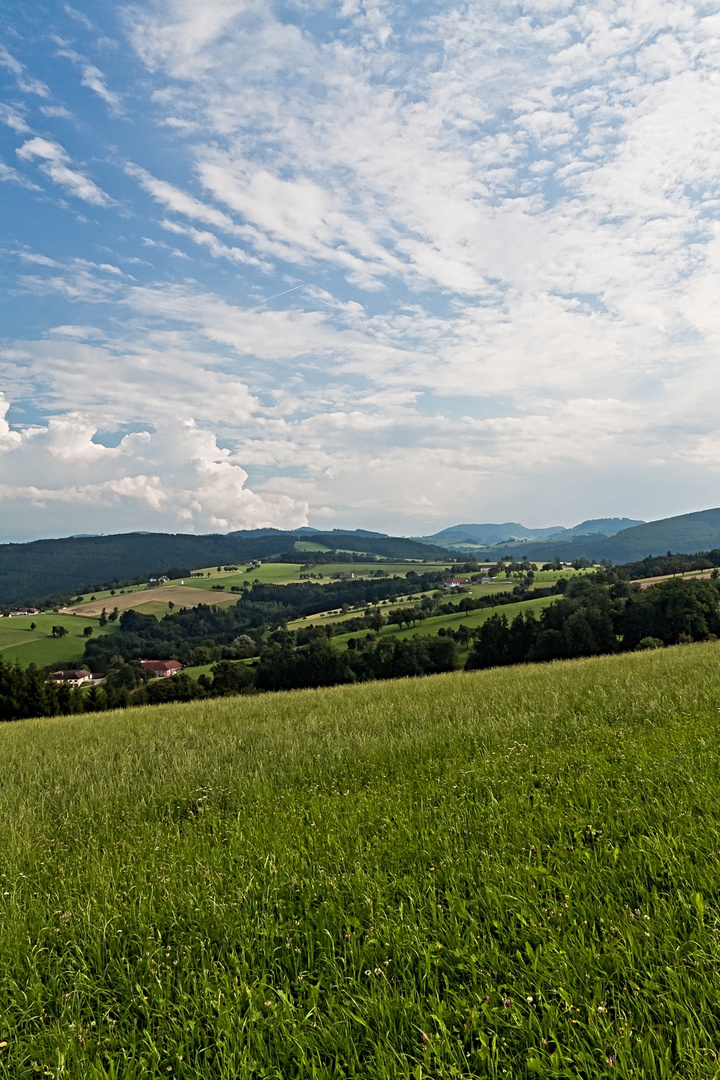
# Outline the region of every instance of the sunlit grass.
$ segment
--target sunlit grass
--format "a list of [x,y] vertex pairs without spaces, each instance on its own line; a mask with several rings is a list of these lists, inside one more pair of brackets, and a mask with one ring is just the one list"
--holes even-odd
[[[477,609],[469,612],[458,612],[448,615],[439,615],[431,616],[413,626],[405,626],[399,627],[395,624],[384,625],[377,633],[381,637],[390,637],[402,639],[418,636],[435,636],[440,628],[457,630],[462,624],[471,629],[477,628],[494,615],[505,615],[509,622],[518,615],[527,612],[534,612],[536,616],[546,607],[556,600],[555,595],[501,606]],[[363,636],[367,631],[356,632],[338,635],[333,640],[338,647],[344,648],[350,638]],[[388,609],[380,609],[385,613]]]
[[[60,613],[52,613],[4,618],[0,621],[0,653],[5,661],[18,662],[24,669],[33,663],[39,667],[64,663],[70,665],[81,664],[87,639],[83,635],[84,626],[92,626],[94,636],[114,632],[117,628],[111,623],[101,628],[97,617],[86,616],[82,617]],[[69,631],[65,637],[55,638],[50,636],[54,625],[62,625]],[[37,628],[31,629],[32,623]]]
[[718,1075],[719,1020],[717,998],[720,867],[720,645],[709,644],[585,661],[8,724],[0,730],[0,1045],[0,1075],[84,1078],[393,1077],[710,1077]]

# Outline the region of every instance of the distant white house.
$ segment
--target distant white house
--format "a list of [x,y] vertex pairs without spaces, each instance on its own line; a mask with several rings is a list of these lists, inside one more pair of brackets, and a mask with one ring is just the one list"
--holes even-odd
[[468,577],[455,577],[447,579],[443,582],[443,587],[448,590],[458,588],[469,586],[472,580]]

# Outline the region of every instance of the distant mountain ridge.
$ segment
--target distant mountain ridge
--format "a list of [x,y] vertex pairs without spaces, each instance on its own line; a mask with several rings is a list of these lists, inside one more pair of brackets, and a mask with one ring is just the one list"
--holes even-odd
[[430,536],[415,539],[431,543],[438,542],[459,545],[468,544],[480,544],[484,546],[491,546],[515,540],[550,540],[561,539],[566,540],[576,536],[594,535],[609,536],[629,528],[645,524],[641,519],[617,518],[589,519],[572,528],[560,526],[537,528],[529,528],[517,522],[474,524],[461,524],[447,528]]
[[[497,559],[507,555],[539,561],[549,561],[559,557],[563,562],[579,558],[587,558],[598,562],[605,558],[617,564],[638,561],[649,555],[663,555],[667,552],[692,554],[720,548],[720,507],[631,526],[621,530],[610,536],[593,533],[578,536],[574,529],[551,540],[539,541],[527,540],[505,541],[492,546],[476,547],[473,551],[473,558]],[[583,528],[595,522],[584,522]],[[605,522],[614,519],[598,519]]]
[[[492,537],[506,525],[463,525],[451,527],[425,539],[394,537],[365,530],[333,530],[327,533],[310,527],[289,531],[262,529],[210,535],[137,533],[41,540],[23,544],[0,544],[0,605],[30,602],[54,595],[87,592],[115,579],[136,580],[175,568],[195,568],[269,558],[293,550],[297,541],[311,539],[323,547],[399,559],[463,560],[469,558],[495,560],[506,554],[535,561],[570,560],[583,557],[597,561],[604,559],[617,563],[640,561],[649,555],[663,555],[667,552],[691,554],[720,548],[720,507],[650,522],[634,524],[627,518],[589,519],[569,530],[562,527],[533,530],[518,526],[527,536],[483,545],[466,535],[472,529],[474,536]],[[468,546],[462,551],[462,539],[453,539],[459,533],[465,535]],[[518,523],[506,523],[512,529]]]

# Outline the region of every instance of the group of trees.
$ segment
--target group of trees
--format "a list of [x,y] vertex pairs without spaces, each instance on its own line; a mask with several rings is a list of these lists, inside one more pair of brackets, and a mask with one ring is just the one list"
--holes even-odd
[[670,574],[676,575],[691,571],[713,570],[720,567],[720,548],[704,552],[699,552],[693,555],[683,554],[674,554],[669,551],[663,556],[648,556],[642,560],[625,564],[617,569],[628,579],[637,579],[662,576]]
[[720,636],[720,579],[708,580],[674,578],[642,590],[618,578],[611,571],[602,576],[616,578],[611,584],[597,580],[601,576],[578,578],[568,584],[564,596],[546,608],[537,619],[530,614],[519,615],[510,623],[502,613],[495,614],[474,633],[474,643],[466,664],[469,669],[592,655],[698,641]]
[[[105,672],[114,655],[121,655],[125,660],[175,658],[186,664],[201,664],[221,659],[235,659],[248,655],[245,646],[239,654],[235,644],[239,636],[249,638],[256,643],[256,653],[268,631],[288,621],[335,609],[366,608],[407,594],[409,588],[419,592],[436,590],[444,575],[436,571],[421,574],[411,571],[405,578],[398,576],[367,579],[333,580],[323,584],[307,581],[278,585],[255,583],[252,588],[240,594],[238,604],[225,608],[202,604],[190,609],[175,610],[159,621],[153,616],[129,609],[119,615],[119,633],[89,640],[85,648],[85,662],[94,671]],[[362,623],[354,629],[373,628],[373,616],[358,615]]]
[[316,687],[381,679],[390,679],[431,674],[454,670],[457,665],[457,650],[454,641],[446,637],[418,637],[405,640],[388,637],[378,638],[368,634],[365,638],[349,640],[347,652],[340,652],[326,639],[318,638],[306,647],[299,648],[279,642],[262,653],[255,672],[254,687],[261,692],[306,687]]
[[150,682],[148,673],[139,662],[114,658],[103,684],[86,690],[48,681],[46,673],[33,666],[24,671],[15,663],[11,664],[0,659],[0,720],[89,712],[146,704],[157,704],[247,693],[262,692],[434,674],[455,669],[457,665],[457,647],[451,638],[378,639],[373,635],[351,642],[347,652],[341,652],[325,637],[318,637],[306,646],[298,647],[290,635],[284,636],[280,630],[252,665],[224,659],[215,664],[210,675],[194,679],[184,673]]
[[[173,612],[161,620],[130,610],[119,615],[119,632],[99,639],[88,637],[85,653],[87,668],[106,673],[103,685],[81,690],[47,681],[47,673],[33,666],[26,670],[0,659],[0,720],[98,710],[140,704],[412,676],[453,670],[458,665],[458,645],[471,646],[466,666],[471,669],[584,656],[720,638],[720,574],[714,571],[710,579],[673,578],[644,589],[629,582],[623,569],[607,567],[594,574],[557,582],[546,589],[528,589],[525,583],[508,592],[483,597],[463,596],[455,603],[437,589],[442,576],[436,572],[399,577],[332,581],[324,585],[308,581],[282,586],[256,584],[232,609],[205,605]],[[476,629],[464,626],[406,640],[377,634],[383,625],[414,626],[433,613],[455,613],[549,594],[552,590],[559,595],[537,617],[529,611],[509,621],[500,609]],[[214,665],[211,674],[194,679],[185,674],[150,682],[140,657]],[[368,605],[353,619],[287,631],[286,620],[336,608],[343,610]],[[423,594],[417,602],[382,610],[381,603],[407,594],[409,586]],[[330,641],[335,631],[357,634],[342,652]],[[59,637],[65,628],[57,625],[52,632]]]

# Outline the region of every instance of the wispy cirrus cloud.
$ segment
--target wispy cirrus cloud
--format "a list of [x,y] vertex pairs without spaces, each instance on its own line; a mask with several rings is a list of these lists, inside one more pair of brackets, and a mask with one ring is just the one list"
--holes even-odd
[[18,89],[26,93],[44,97],[49,97],[49,89],[43,81],[29,76],[23,64],[10,54],[4,46],[0,45],[0,66],[8,71],[14,76]]
[[120,95],[108,87],[106,77],[101,70],[91,63],[63,40],[58,38],[59,47],[57,55],[68,59],[81,72],[81,84],[91,90],[104,101],[114,115],[120,116],[124,115],[124,109]]
[[0,159],[0,182],[8,182],[15,183],[30,190],[39,191],[42,189],[25,177],[14,168],[8,165]]
[[[239,489],[266,501],[273,522],[292,521],[305,503],[325,520],[417,531],[471,514],[567,523],[601,513],[658,516],[717,501],[712,453],[720,434],[714,402],[719,386],[720,190],[720,19],[711,8],[670,0],[648,5],[612,0],[601,8],[536,0],[521,5],[369,0],[296,0],[282,5],[264,0],[162,0],[119,8],[125,39],[108,14],[81,1],[62,40],[74,67],[110,108],[99,128],[70,70],[64,94],[56,92],[57,69],[36,66],[22,33],[4,71],[10,87],[4,158],[38,165],[63,191],[108,211],[64,241],[47,217],[5,254],[21,307],[48,306],[32,334],[14,328],[2,355],[12,407],[9,433],[49,430],[50,419],[83,415],[90,428],[142,422],[151,441],[138,438],[114,456],[99,453],[75,485],[81,505],[151,506],[119,480],[182,475],[188,493],[157,504],[152,521],[176,522],[179,509],[189,510],[188,527],[208,527],[213,514],[202,484],[228,506]],[[223,486],[191,464],[196,441],[179,423],[194,422]],[[80,163],[94,159],[114,178],[113,202]],[[44,99],[19,87],[34,69],[52,83]],[[28,438],[28,460],[45,461],[49,436]],[[73,130],[56,135],[65,100],[73,103]],[[33,480],[28,463],[25,488],[63,490],[59,471],[49,485]],[[35,198],[12,174],[12,198]],[[71,446],[79,420],[55,432]],[[237,495],[249,523],[260,517]],[[212,520],[239,521],[223,509]]]
[[70,194],[92,205],[105,206],[111,203],[111,198],[88,177],[78,170],[70,167],[71,158],[59,143],[36,136],[23,144],[16,152],[18,157],[23,161],[39,160],[41,171]]

